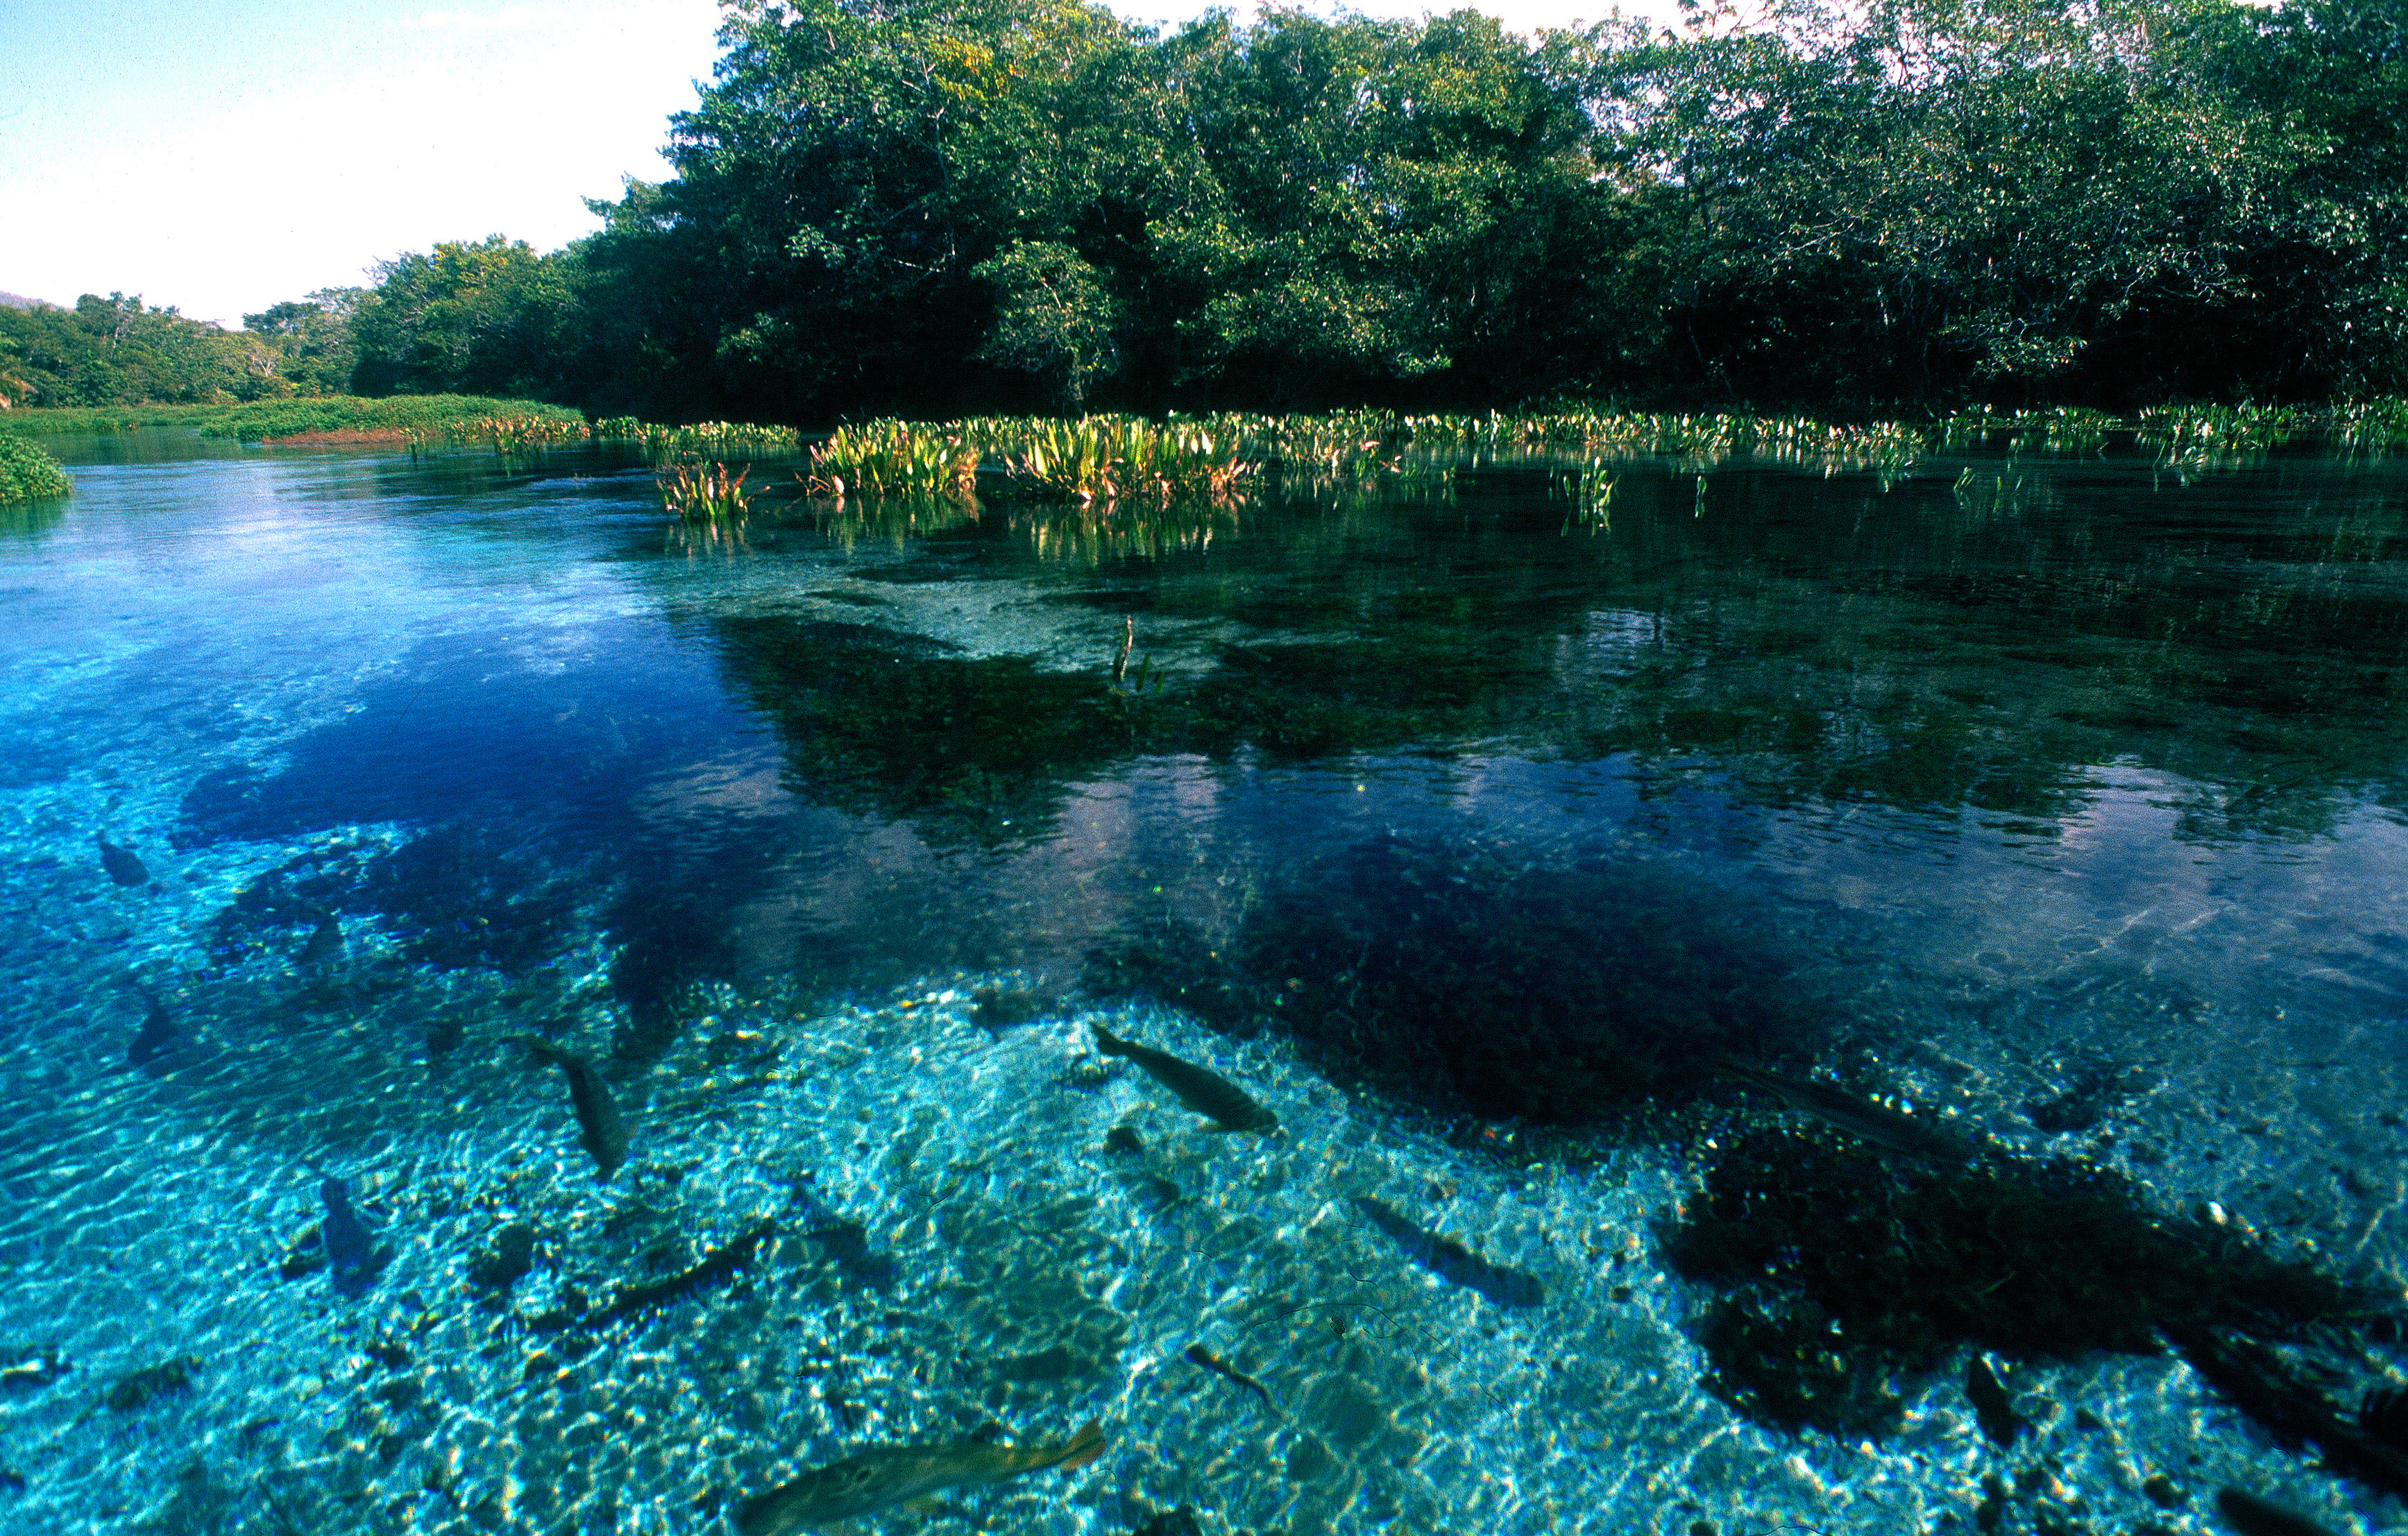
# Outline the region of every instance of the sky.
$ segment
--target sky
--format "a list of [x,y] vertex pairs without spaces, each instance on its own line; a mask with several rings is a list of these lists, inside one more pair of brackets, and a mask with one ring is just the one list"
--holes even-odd
[[[316,289],[367,283],[372,263],[441,242],[501,233],[550,250],[598,227],[582,199],[617,196],[624,178],[662,180],[667,116],[692,105],[716,57],[716,0],[0,0],[0,292],[70,306],[80,293],[121,292],[224,324]],[[1519,30],[1603,18],[1613,0],[1491,0],[1480,6]],[[1173,22],[1207,9],[1205,0],[1112,0],[1131,19]],[[1367,0],[1349,8],[1373,15],[1418,16],[1426,0]],[[1672,0],[1622,0],[1627,13],[1670,12]]]

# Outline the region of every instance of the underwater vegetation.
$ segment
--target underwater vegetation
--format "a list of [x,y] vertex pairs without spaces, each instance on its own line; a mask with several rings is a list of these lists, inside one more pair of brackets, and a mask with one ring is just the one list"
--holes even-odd
[[0,505],[66,496],[72,491],[72,485],[51,456],[37,445],[6,431],[0,431]]
[[1383,838],[1328,854],[1265,890],[1225,946],[1185,935],[1100,947],[1087,981],[1099,993],[1149,992],[1233,1033],[1269,1029],[1296,1039],[1321,1072],[1443,1110],[1565,1126],[1608,1124],[1709,1091],[1722,1053],[1737,1048],[1796,1060],[1830,1036],[1835,1023],[1807,998],[1789,958],[1726,896],[1638,861],[1596,858],[1556,869],[1522,863],[1493,848]]
[[1903,1407],[1892,1383],[1937,1372],[1968,1347],[2019,1360],[2065,1360],[2094,1351],[2155,1355],[2168,1338],[2233,1330],[2255,1339],[2294,1342],[2358,1332],[2397,1309],[2397,1301],[2344,1283],[2308,1264],[2276,1258],[2239,1227],[2158,1211],[2122,1175],[2071,1160],[1986,1159],[1971,1166],[1918,1162],[1824,1134],[1765,1127],[1730,1136],[1713,1153],[1701,1188],[1657,1233],[1669,1266],[1713,1289],[1695,1328],[1713,1367],[1710,1387],[1743,1414],[1788,1429],[1811,1428],[1851,1439],[1895,1429]]

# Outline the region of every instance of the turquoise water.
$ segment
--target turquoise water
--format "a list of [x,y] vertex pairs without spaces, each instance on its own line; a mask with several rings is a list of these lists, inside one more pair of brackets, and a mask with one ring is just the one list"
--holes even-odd
[[[0,523],[0,1516],[23,1531],[724,1531],[735,1500],[867,1447],[1105,1431],[1102,1458],[869,1518],[859,1529],[1099,1532],[2207,1531],[2216,1487],[2239,1484],[2344,1531],[2408,1527],[2377,1481],[2330,1470],[2200,1372],[2183,1330],[2259,1342],[2344,1417],[2401,1374],[2402,1014],[2408,1011],[2408,465],[2295,449],[2210,473],[2120,442],[2085,456],[1935,456],[1896,480],[1748,462],[1623,464],[1608,524],[1573,518],[1542,458],[1443,461],[1378,488],[1293,486],[1219,510],[762,506],[733,537],[666,530],[647,468],[611,456],[264,452],[159,432],[61,446],[75,498]],[[1721,1071],[1723,1057],[1904,1107],[1982,1152],[1956,1171],[1885,1150]],[[1209,1067],[1277,1113],[1279,1134],[1221,1133],[1090,1034],[1095,1024]],[[591,1057],[630,1128],[626,1165],[599,1178],[558,1072],[531,1065],[523,1033]],[[377,1255],[351,1287],[325,1265],[323,1177],[345,1179]],[[1967,1387],[1976,1360],[2005,1383],[2010,1426]],[[148,880],[113,880],[94,834],[133,849]],[[1259,1394],[1184,1358],[1195,1344],[1261,1384]],[[611,1308],[719,1255],[678,1294]],[[172,1037],[128,1057],[156,1002]],[[1456,1249],[1398,1238],[1362,1202]]]

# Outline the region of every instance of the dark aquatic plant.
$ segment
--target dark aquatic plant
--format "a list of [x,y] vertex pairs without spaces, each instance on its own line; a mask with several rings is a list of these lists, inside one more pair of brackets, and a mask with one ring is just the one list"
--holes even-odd
[[2063,1159],[1951,1165],[1903,1160],[1855,1141],[1766,1127],[1723,1140],[1698,1189],[1658,1233],[1670,1268],[1714,1289],[1697,1327],[1713,1366],[1709,1387],[1742,1411],[1770,1424],[1855,1437],[1893,1429],[1902,1409],[1892,1383],[1940,1370],[1968,1345],[2016,1359],[2065,1359],[2100,1350],[2157,1354],[2162,1336],[2187,1330],[2237,1330],[2257,1337],[2293,1341],[2367,1323],[2386,1302],[2304,1263],[2275,1258],[2238,1226],[2158,1212],[2131,1182],[2100,1168]]

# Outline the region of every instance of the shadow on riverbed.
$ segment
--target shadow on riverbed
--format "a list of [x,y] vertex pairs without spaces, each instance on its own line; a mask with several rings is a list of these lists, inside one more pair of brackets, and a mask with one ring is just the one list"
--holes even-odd
[[1387,838],[1338,850],[1306,865],[1268,891],[1226,946],[1174,931],[1104,946],[1089,970],[1089,987],[1102,993],[1144,992],[1194,1010],[1216,1027],[1243,1034],[1268,1028],[1294,1038],[1323,1073],[1442,1110],[1563,1125],[1611,1123],[1704,1092],[1720,1054],[1740,1049],[1757,1060],[1802,1062],[1835,1037],[1842,1016],[1779,938],[1771,905],[1698,876],[1631,858],[1597,858],[1557,869],[1523,864],[1492,848]]

